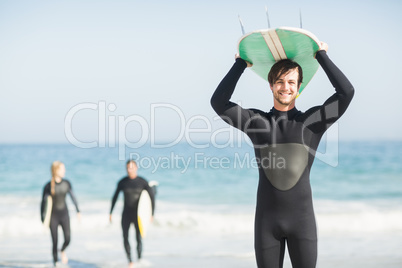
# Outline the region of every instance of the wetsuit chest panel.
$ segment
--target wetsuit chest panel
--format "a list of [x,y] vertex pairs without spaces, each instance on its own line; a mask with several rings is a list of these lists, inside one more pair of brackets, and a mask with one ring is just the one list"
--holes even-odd
[[301,177],[308,164],[309,151],[306,145],[295,143],[287,143],[285,144],[279,144],[266,146],[258,149],[260,152],[260,168],[262,168],[267,178],[274,187],[280,190],[285,191],[294,187]]
[[120,182],[120,189],[123,191],[124,195],[124,211],[136,212],[140,196],[142,191],[146,188],[147,184],[147,182],[143,179],[140,177],[135,178],[137,179],[131,179],[127,177]]
[[135,208],[138,204],[138,200],[139,202],[140,195],[143,189],[138,187],[134,188],[135,187],[131,188],[132,187],[124,189],[125,203],[126,206],[131,208]]
[[55,194],[53,198],[53,210],[59,210],[59,211],[68,209],[67,208],[66,203],[65,197],[66,199],[66,195],[70,189],[69,183],[66,181],[64,180],[59,183],[56,183],[55,186]]

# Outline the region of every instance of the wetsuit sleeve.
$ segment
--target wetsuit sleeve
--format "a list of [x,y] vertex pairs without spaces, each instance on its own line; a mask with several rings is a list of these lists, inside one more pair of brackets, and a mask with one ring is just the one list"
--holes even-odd
[[233,126],[243,131],[244,131],[247,123],[251,117],[251,110],[244,109],[240,106],[230,101],[232,95],[239,79],[242,74],[247,66],[246,62],[242,59],[238,58],[232,67],[227,74],[220,83],[214,93],[211,99],[211,105],[215,111],[224,121]]
[[322,50],[317,52],[316,58],[328,77],[336,92],[329,98],[325,101],[323,105],[312,108],[305,113],[310,116],[308,123],[308,128],[312,130],[315,133],[322,133],[326,130],[343,115],[350,103],[354,95],[354,90],[353,86],[347,78],[337,66],[333,63],[324,50]]
[[148,193],[151,198],[152,208],[152,215],[154,215],[155,207],[155,195],[153,189],[149,186],[148,182],[144,180],[146,184],[145,189]]
[[119,182],[115,192],[113,196],[112,201],[110,212],[111,215],[114,208],[116,202],[120,191],[121,191],[121,182]]
[[50,183],[49,183],[45,185],[43,189],[41,205],[41,220],[43,223],[45,216],[45,204],[47,199],[50,194]]
[[70,182],[68,182],[69,184],[69,190],[68,192],[76,208],[77,213],[81,212],[80,211],[79,209],[77,200],[72,190],[72,187]]

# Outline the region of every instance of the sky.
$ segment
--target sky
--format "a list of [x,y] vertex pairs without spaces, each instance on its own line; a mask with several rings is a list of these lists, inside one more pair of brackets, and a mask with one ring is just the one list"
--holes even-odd
[[[89,1],[34,1],[0,0],[0,143],[58,143],[75,142],[84,145],[112,146],[118,142],[138,143],[151,140],[172,142],[179,138],[207,140],[217,136],[216,131],[227,127],[216,115],[210,105],[210,99],[216,87],[233,64],[238,42],[242,34],[238,18],[240,14],[246,32],[267,28],[265,5],[268,9],[271,27],[299,27],[299,10],[302,14],[303,28],[329,44],[328,55],[346,75],[355,87],[356,94],[351,105],[336,127],[336,137],[342,140],[400,140],[402,136],[402,110],[399,106],[402,98],[401,73],[402,55],[399,51],[402,43],[402,1],[336,1],[323,3],[322,1],[178,1]],[[273,106],[272,95],[266,82],[247,68],[241,78],[232,99],[247,108],[256,108],[267,111]],[[323,103],[334,91],[321,68],[296,102],[297,109],[304,110]]]

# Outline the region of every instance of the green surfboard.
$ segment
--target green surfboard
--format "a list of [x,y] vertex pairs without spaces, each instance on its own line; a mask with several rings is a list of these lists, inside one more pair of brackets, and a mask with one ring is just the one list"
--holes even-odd
[[299,28],[281,27],[274,29],[267,29],[254,31],[241,37],[238,46],[238,52],[241,58],[253,64],[251,68],[254,72],[264,79],[268,81],[268,74],[274,63],[282,59],[290,59],[296,62],[302,67],[303,73],[303,80],[298,93],[298,97],[313,77],[318,69],[319,65],[315,57],[316,52],[318,51],[320,42],[315,35],[310,32]]

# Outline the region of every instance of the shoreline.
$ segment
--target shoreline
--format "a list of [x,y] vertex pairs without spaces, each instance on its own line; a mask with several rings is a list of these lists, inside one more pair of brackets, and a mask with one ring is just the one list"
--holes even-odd
[[[183,203],[174,203],[159,201],[154,222],[148,237],[144,241],[144,263],[140,267],[179,267],[188,268],[255,267],[253,234],[254,210],[251,205],[240,208],[230,205],[225,206],[195,205]],[[381,200],[376,202],[319,200],[315,200],[316,215],[318,230],[318,267],[330,268],[347,267],[353,268],[402,267],[402,257],[398,249],[402,246],[402,219],[400,207],[396,201]],[[98,201],[93,203],[82,203],[82,221],[78,222],[74,211],[70,209],[71,229],[71,243],[66,252],[71,262],[67,267],[90,268],[128,267],[123,245],[120,223],[122,202],[117,203],[112,225],[108,221],[109,200]],[[0,267],[52,267],[50,232],[40,224],[38,201],[29,197],[22,198],[3,197],[9,206],[0,208],[3,213],[0,219]],[[135,256],[135,245],[133,228],[129,235],[133,256]],[[284,268],[291,268],[287,252],[285,252]],[[59,233],[59,247],[64,238]]]
[[[176,236],[157,236],[156,232],[144,242],[144,256],[143,265],[135,267],[161,267],[165,268],[174,267],[207,267],[211,268],[228,267],[256,267],[251,236],[238,236],[234,237],[224,236],[206,236],[198,234],[184,234],[180,237]],[[318,244],[318,258],[317,267],[333,268],[337,267],[364,268],[384,267],[391,268],[401,267],[402,259],[398,249],[402,240],[402,233],[394,235],[391,240],[389,234],[381,233],[371,236],[364,236],[360,235],[339,237],[333,236],[320,236]],[[68,266],[60,267],[96,268],[94,267],[104,268],[127,267],[128,265],[123,248],[122,238],[118,233],[112,236],[99,234],[98,241],[87,242],[88,237],[81,233],[76,232],[67,251],[70,261]],[[4,243],[5,241],[0,242],[0,267],[20,268],[31,267],[52,267],[51,256],[51,246],[50,237],[37,235],[27,238],[15,238]],[[291,268],[287,251],[285,255],[284,268]],[[130,242],[134,248],[133,236]]]

